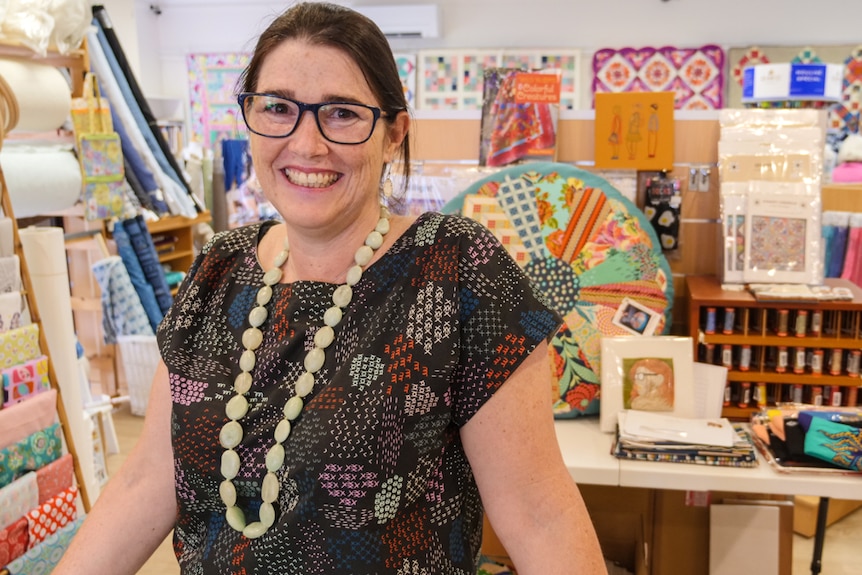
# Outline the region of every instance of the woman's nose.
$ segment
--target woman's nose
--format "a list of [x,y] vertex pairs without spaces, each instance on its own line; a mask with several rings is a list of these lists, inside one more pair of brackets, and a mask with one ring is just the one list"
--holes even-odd
[[298,119],[296,127],[294,131],[287,139],[287,144],[294,152],[310,155],[325,153],[327,149],[326,144],[327,143],[320,131],[313,111],[309,110],[303,110]]

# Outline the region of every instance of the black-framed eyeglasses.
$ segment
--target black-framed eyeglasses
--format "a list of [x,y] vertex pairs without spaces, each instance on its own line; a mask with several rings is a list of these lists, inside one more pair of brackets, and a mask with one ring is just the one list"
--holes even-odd
[[290,136],[297,128],[305,111],[310,111],[314,116],[320,132],[326,140],[337,144],[355,145],[365,143],[372,135],[378,119],[387,115],[379,108],[362,104],[347,102],[326,102],[310,104],[279,96],[263,93],[240,93],[237,98],[247,127],[252,132],[261,136],[272,138],[284,138]]

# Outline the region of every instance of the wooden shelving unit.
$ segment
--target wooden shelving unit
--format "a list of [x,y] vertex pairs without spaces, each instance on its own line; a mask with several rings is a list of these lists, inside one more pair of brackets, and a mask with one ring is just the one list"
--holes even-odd
[[190,268],[195,256],[194,241],[194,226],[200,223],[207,223],[211,221],[210,211],[200,213],[196,218],[189,218],[182,216],[171,216],[163,217],[156,221],[147,222],[147,226],[154,241],[160,236],[171,236],[175,238],[170,245],[170,249],[159,251],[159,262],[169,265],[172,270],[186,272]]
[[[752,412],[759,409],[754,392],[758,384],[767,384],[767,404],[793,400],[793,391],[802,392],[803,401],[813,403],[815,388],[840,387],[842,403],[846,405],[859,390],[860,377],[846,372],[849,353],[862,349],[862,289],[847,280],[826,278],[826,286],[848,288],[853,293],[853,300],[813,301],[760,301],[747,291],[724,290],[715,276],[689,276],[687,280],[688,300],[689,334],[694,340],[696,358],[703,362],[706,346],[714,345],[714,363],[721,364],[722,346],[729,346],[732,351],[727,380],[732,392],[731,405],[725,405],[722,415],[734,419],[748,419]],[[807,357],[809,351],[821,350],[820,369],[813,368],[809,360],[794,373],[794,353],[801,349]],[[795,318],[801,309],[807,312],[806,331],[802,337],[794,333]],[[776,334],[775,324],[780,310],[787,310],[787,335]],[[778,371],[775,358],[779,347],[788,348],[788,364],[783,372]],[[734,309],[733,333],[722,333],[725,308]],[[829,360],[834,349],[841,351],[841,368],[833,375],[830,371]],[[751,359],[747,369],[740,369],[740,351],[743,346],[751,346]],[[822,319],[822,329],[818,336],[809,330],[814,312],[820,312]],[[707,308],[715,308],[715,331],[705,329]],[[741,383],[751,384],[751,400],[745,403]]]

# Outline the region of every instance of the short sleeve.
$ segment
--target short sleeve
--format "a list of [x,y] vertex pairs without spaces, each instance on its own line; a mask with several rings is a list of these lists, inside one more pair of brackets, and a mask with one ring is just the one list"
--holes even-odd
[[[459,363],[453,388],[453,417],[458,425],[465,424],[505,382],[542,340],[546,340],[555,334],[563,319],[549,304],[527,275],[522,271],[493,234],[478,222],[456,216],[448,225],[457,227],[459,256],[458,269],[458,289],[460,344]],[[543,384],[544,379],[537,378],[537,384]]]

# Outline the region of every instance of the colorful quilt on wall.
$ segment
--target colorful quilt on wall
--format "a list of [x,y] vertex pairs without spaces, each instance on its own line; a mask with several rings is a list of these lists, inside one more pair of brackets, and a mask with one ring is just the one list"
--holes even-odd
[[239,131],[246,131],[242,119],[237,116],[240,112],[235,95],[239,90],[237,83],[241,73],[249,62],[250,55],[239,53],[223,53],[219,54],[191,54],[187,56],[190,102],[190,122],[191,138],[207,148],[216,149],[222,139],[235,137]]
[[698,48],[678,48],[672,47],[644,48],[603,49],[596,52],[593,58],[593,93],[648,92],[671,91],[675,93],[675,110],[695,110],[718,109],[724,107],[724,51],[716,45],[706,45]]
[[748,66],[764,63],[844,63],[843,100],[830,108],[828,118],[828,129],[840,139],[848,133],[859,133],[860,113],[862,113],[862,45],[834,45],[830,46],[765,47],[732,48],[728,52],[728,59],[732,80],[727,85],[727,107],[742,107],[742,71]]
[[561,69],[561,109],[575,109],[578,105],[577,79],[579,72],[580,53],[575,50],[495,50],[440,50],[419,52],[418,69],[417,108],[425,110],[481,110],[483,102],[483,77],[485,69],[508,67],[528,70]]

